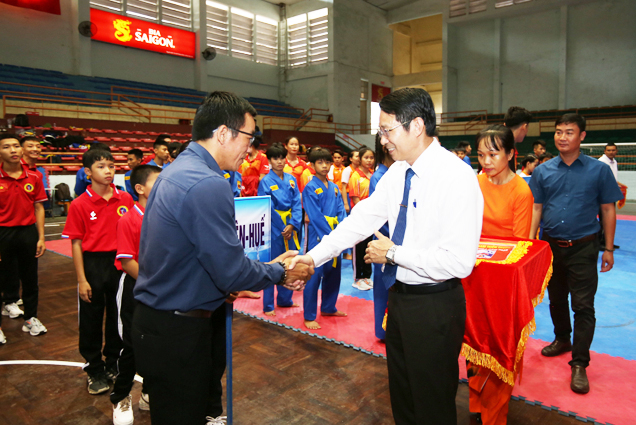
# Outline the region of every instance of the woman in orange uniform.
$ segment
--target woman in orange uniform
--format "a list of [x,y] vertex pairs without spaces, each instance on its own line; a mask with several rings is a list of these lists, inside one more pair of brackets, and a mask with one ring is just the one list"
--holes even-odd
[[[528,184],[511,170],[508,165],[515,152],[514,136],[511,130],[501,125],[491,125],[480,132],[477,137],[477,147],[478,159],[483,171],[477,178],[484,198],[484,207],[482,237],[514,237],[526,239],[530,230],[534,198]],[[480,413],[483,425],[507,424],[508,405],[513,387],[500,379],[489,369],[468,362],[469,386],[469,408],[472,413]]]
[[[365,146],[359,149],[360,166],[352,173],[348,183],[348,191],[351,202],[351,209],[353,209],[357,203],[369,197],[370,179],[375,169],[375,158],[374,151]],[[373,287],[373,283],[371,279],[372,265],[365,263],[364,258],[368,243],[373,239],[372,235],[354,246],[353,259],[354,282],[353,287],[362,290],[368,290]]]
[[242,183],[241,196],[246,197],[257,196],[259,184],[263,177],[269,173],[269,163],[266,156],[258,150],[261,142],[260,137],[257,137],[251,142],[248,154],[239,169],[242,177]]
[[284,173],[290,174],[295,177],[299,187],[299,191],[302,193],[304,186],[301,182],[301,177],[303,173],[308,167],[307,163],[298,157],[300,147],[299,140],[295,137],[292,136],[287,138],[284,143],[287,150],[286,163],[285,161]]

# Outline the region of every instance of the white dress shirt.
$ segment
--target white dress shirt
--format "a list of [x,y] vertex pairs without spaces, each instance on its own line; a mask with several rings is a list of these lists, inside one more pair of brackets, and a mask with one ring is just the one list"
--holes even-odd
[[396,250],[394,260],[399,265],[396,279],[406,284],[421,284],[441,282],[455,277],[463,278],[469,275],[474,267],[483,219],[483,198],[474,171],[455,155],[442,148],[436,138],[411,167],[406,161],[399,161],[392,165],[378,184],[372,196],[359,202],[348,217],[308,253],[317,267],[325,263],[343,251],[366,238],[388,221],[391,236],[394,230],[403,196],[406,169],[412,168],[414,172],[411,182],[404,240]]
[[616,180],[618,181],[618,172],[617,161],[614,159],[609,159],[604,153],[599,159],[599,161],[603,162],[610,166]]

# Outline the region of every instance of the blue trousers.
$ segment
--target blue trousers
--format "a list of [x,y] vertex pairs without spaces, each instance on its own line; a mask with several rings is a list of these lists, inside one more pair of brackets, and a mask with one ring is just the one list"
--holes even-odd
[[375,334],[378,339],[384,340],[386,336],[386,332],[382,327],[382,325],[388,303],[388,292],[383,281],[382,264],[373,264],[373,290],[374,310]]
[[[276,305],[283,307],[289,307],[293,305],[292,294],[293,296],[293,291],[278,285],[271,285],[271,286],[263,290],[263,312],[269,312],[274,310],[274,299],[275,287],[277,287],[278,292],[276,298]],[[275,238],[272,234],[271,251],[271,256],[272,260],[285,252],[284,241],[282,236],[278,235]],[[292,239],[289,243],[290,249],[296,250]]]
[[338,298],[341,280],[341,272],[342,256],[338,256],[336,268],[333,267],[333,259],[323,265],[315,269],[315,273],[307,283],[303,293],[303,299],[304,319],[308,321],[312,321],[316,319],[317,313],[317,300],[318,290],[322,282],[322,293],[321,312],[328,313],[337,313],[336,303]]

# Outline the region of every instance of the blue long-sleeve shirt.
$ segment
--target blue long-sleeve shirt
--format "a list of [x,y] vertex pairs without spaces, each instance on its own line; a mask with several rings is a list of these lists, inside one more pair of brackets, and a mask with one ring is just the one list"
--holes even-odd
[[[376,187],[380,180],[389,169],[384,164],[380,164],[372,176],[370,180],[369,197],[373,194],[376,188]],[[389,227],[387,222],[379,230],[384,236],[389,237]]]
[[135,298],[140,302],[155,309],[186,311],[195,309],[214,310],[222,304],[230,292],[245,290],[259,291],[281,280],[284,270],[279,264],[268,265],[247,259],[236,232],[233,194],[216,161],[199,143],[191,143],[173,164],[159,175],[150,195],[145,212],[140,239],[139,264],[139,276],[134,289]]
[[86,189],[91,183],[90,179],[87,177],[84,166],[77,171],[76,177],[76,182],[74,190],[76,197],[78,197],[84,193]]
[[311,249],[319,243],[325,235],[327,235],[333,230],[325,217],[337,217],[339,224],[346,218],[346,212],[339,189],[334,183],[329,181],[327,186],[315,176],[305,187],[303,191],[303,205],[306,213],[310,220],[308,228],[308,249]]
[[129,170],[129,171],[125,173],[125,188],[128,193],[132,196],[135,201],[138,201],[138,197],[136,193],[133,189],[130,181],[130,177],[133,170]]

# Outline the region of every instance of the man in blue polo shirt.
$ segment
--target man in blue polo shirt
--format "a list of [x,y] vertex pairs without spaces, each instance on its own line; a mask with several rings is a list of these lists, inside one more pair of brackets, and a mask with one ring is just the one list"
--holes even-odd
[[237,171],[254,137],[256,110],[245,100],[228,92],[212,92],[204,101],[195,114],[192,132],[193,141],[175,163],[161,173],[154,186],[147,204],[140,237],[139,274],[134,290],[135,299],[139,302],[134,314],[131,334],[138,372],[142,375],[150,398],[151,419],[153,424],[204,424],[212,413],[210,392],[215,329],[211,319],[213,311],[223,306],[230,293],[246,290],[258,291],[278,283],[289,289],[301,290],[313,272],[313,268],[287,270],[288,265],[294,253],[283,254],[267,265],[246,258],[236,233],[233,194],[222,170]]
[[[535,238],[541,218],[543,221],[543,239],[549,242],[554,256],[553,265],[553,274],[548,286],[551,316],[554,326],[555,340],[541,351],[542,355],[551,357],[572,351],[571,370],[571,389],[578,393],[589,393],[589,382],[585,372],[590,360],[589,352],[595,329],[594,299],[598,284],[597,264],[599,247],[598,233],[601,227],[596,217],[600,207],[603,213],[602,226],[605,233],[605,249],[602,256],[601,272],[607,272],[614,266],[613,247],[616,224],[616,214],[613,203],[623,198],[611,171],[606,165],[580,152],[580,145],[585,137],[585,119],[577,114],[566,114],[556,121],[555,144],[561,154],[536,168],[530,181],[530,185],[534,198],[532,225],[529,237]],[[573,344],[569,338],[572,332],[568,300],[570,295],[574,319]]]

